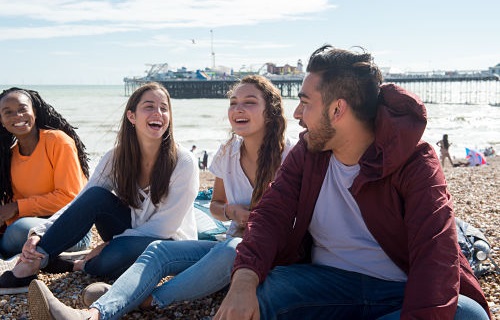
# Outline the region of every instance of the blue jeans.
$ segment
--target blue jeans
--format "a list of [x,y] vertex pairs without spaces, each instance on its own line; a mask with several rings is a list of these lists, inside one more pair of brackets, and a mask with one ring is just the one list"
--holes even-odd
[[[150,244],[133,265],[114,282],[110,290],[89,307],[99,309],[101,319],[119,319],[126,313],[138,307],[151,294],[153,298],[153,304],[164,308],[173,302],[198,299],[223,289],[230,283],[231,272],[236,254],[235,248],[242,238],[232,238],[224,242],[206,241],[156,241]],[[167,275],[177,275],[158,287],[157,284]]]
[[[399,319],[399,311],[402,306],[406,282],[396,282],[383,280],[357,273],[326,266],[306,264],[297,264],[288,266],[277,266],[257,289],[261,319],[380,319],[388,320]],[[455,319],[488,319],[486,313],[478,303],[464,296],[460,296]]]
[[101,187],[92,187],[87,190],[67,208],[65,212],[61,215],[45,233],[38,244],[37,251],[46,255],[41,264],[41,269],[48,264],[48,260],[56,257],[62,252],[78,243],[89,231],[94,223],[102,240],[109,243],[99,255],[89,260],[85,265],[84,270],[89,274],[113,279],[118,277],[131,265],[150,243],[158,239],[150,237],[113,237],[122,233],[131,226],[131,217],[130,208],[111,192]]
[[[22,248],[26,241],[30,229],[46,222],[47,218],[31,217],[25,217],[17,220],[6,228],[5,232],[0,239],[0,252],[4,258],[9,258],[21,252]],[[92,237],[92,233],[88,232],[79,242],[72,247],[64,251],[78,251],[87,249],[90,245]]]

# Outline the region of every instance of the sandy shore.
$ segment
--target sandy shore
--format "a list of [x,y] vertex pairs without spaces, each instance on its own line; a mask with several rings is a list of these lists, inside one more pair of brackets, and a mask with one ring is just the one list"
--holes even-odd
[[[456,215],[471,224],[482,229],[493,246],[492,258],[500,264],[500,206],[500,157],[489,158],[489,165],[478,167],[461,167],[453,168],[446,162],[444,170],[453,199]],[[208,319],[214,315],[224,296],[224,292],[220,292],[206,298],[191,302],[176,303],[166,309],[143,312],[136,311],[129,314],[122,319]],[[40,274],[39,279],[45,281],[54,294],[66,304],[75,307],[84,307],[79,300],[80,293],[88,284],[100,280],[79,272],[59,274]],[[27,304],[27,299],[25,294],[7,295],[0,296],[0,319],[30,319]],[[480,282],[496,319],[500,320],[500,274],[489,273],[481,278]],[[208,171],[200,172],[200,188],[205,189],[213,185],[214,178]]]

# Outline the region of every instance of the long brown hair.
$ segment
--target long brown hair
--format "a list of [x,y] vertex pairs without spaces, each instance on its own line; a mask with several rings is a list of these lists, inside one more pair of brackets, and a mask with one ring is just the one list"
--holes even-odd
[[[251,209],[259,202],[263,194],[268,187],[270,182],[274,179],[276,172],[281,164],[281,160],[285,145],[286,119],[284,115],[282,100],[280,92],[267,78],[257,75],[251,75],[245,77],[232,87],[228,94],[229,97],[235,89],[240,85],[245,84],[254,84],[262,94],[266,104],[264,109],[265,133],[262,143],[258,152],[257,168],[255,184],[252,195],[250,206]],[[234,139],[234,132],[232,137],[227,145]]]
[[127,111],[135,112],[138,104],[144,93],[151,90],[159,90],[165,93],[167,97],[170,116],[170,121],[168,128],[164,134],[159,153],[151,173],[150,182],[150,191],[152,202],[156,205],[165,197],[168,195],[170,178],[177,163],[177,149],[173,134],[173,127],[172,110],[169,92],[160,84],[153,81],[142,86],[135,90],[128,100],[122,119],[116,142],[116,147],[113,160],[112,174],[116,187],[117,195],[123,202],[132,207],[139,208],[138,182],[141,170],[141,154],[139,144],[134,126],[130,122],[127,117]]

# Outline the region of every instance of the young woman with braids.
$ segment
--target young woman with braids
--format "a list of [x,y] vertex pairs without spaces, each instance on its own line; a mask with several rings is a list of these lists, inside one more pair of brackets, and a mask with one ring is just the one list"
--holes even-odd
[[[5,259],[20,253],[31,228],[44,223],[48,218],[67,204],[78,194],[85,184],[89,175],[88,157],[84,145],[72,126],[50,105],[42,99],[38,92],[14,87],[3,91],[0,95],[0,120],[2,125],[0,129],[0,223],[3,233],[0,237],[0,253]],[[90,244],[91,233],[88,233],[76,246],[66,251],[86,249]]]
[[[259,76],[247,76],[235,85],[229,93],[229,102],[228,116],[232,129],[232,136],[217,152],[209,169],[216,177],[210,209],[213,216],[221,220],[232,220],[226,242],[204,241],[179,241],[175,242],[159,241],[153,242],[127,271],[110,286],[103,283],[95,283],[86,288],[83,293],[83,302],[90,306],[90,310],[76,310],[66,306],[54,297],[47,287],[40,281],[31,282],[29,294],[29,305],[33,319],[44,319],[48,317],[54,319],[118,319],[123,315],[137,307],[148,308],[155,306],[163,308],[175,301],[192,300],[211,294],[223,288],[229,284],[235,254],[235,247],[241,240],[240,235],[248,219],[249,211],[260,199],[292,146],[290,140],[285,138],[286,123],[280,93],[266,78]],[[156,287],[162,278],[169,275],[177,275],[160,286]]]
[[72,246],[88,232],[94,224],[104,244],[92,252],[83,260],[79,260],[72,266],[74,271],[81,270],[91,275],[113,278],[120,276],[137,258],[152,241],[160,239],[165,240],[197,240],[197,234],[193,203],[199,188],[199,173],[196,161],[191,152],[175,143],[173,135],[172,107],[169,94],[165,88],[157,83],[148,83],[138,88],[129,98],[124,111],[115,147],[103,156],[83,190],[68,206],[54,215],[47,223],[31,230],[30,235],[23,248],[19,263],[11,270],[0,275],[0,289],[13,289],[26,286],[36,277],[37,272],[67,248]]

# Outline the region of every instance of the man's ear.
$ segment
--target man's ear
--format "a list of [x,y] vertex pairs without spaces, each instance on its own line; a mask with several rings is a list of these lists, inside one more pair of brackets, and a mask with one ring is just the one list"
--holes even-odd
[[329,114],[330,112],[330,119],[334,122],[337,120],[345,113],[347,105],[346,104],[347,102],[343,99],[338,99],[334,101],[333,101],[330,107]]

